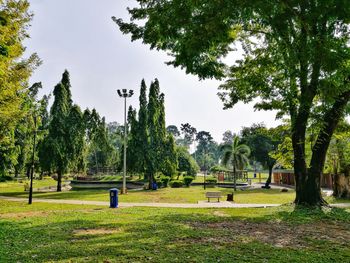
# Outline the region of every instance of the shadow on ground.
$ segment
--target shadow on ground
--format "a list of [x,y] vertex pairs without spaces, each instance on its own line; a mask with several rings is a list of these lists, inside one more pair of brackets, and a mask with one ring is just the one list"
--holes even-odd
[[350,213],[346,210],[335,208],[331,209],[310,211],[306,210],[294,210],[290,205],[281,208],[261,209],[171,209],[149,208],[107,209],[88,209],[81,211],[49,211],[17,213],[0,215],[0,254],[1,262],[46,262],[51,261],[72,262],[229,262],[345,262],[349,259],[350,251],[348,244],[350,240]]

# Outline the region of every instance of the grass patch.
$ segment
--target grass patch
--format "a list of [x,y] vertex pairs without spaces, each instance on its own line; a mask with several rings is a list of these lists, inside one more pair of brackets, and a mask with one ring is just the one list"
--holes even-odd
[[[132,202],[143,203],[147,202],[162,203],[196,203],[201,200],[206,200],[205,195],[206,191],[221,191],[224,196],[223,201],[228,193],[232,193],[233,189],[215,187],[204,190],[202,186],[194,186],[187,188],[186,187],[180,188],[161,188],[156,191],[146,190],[130,190],[127,195],[119,195],[119,202]],[[271,189],[267,190],[263,189],[257,189],[255,190],[236,191],[234,199],[236,203],[255,203],[259,204],[270,203],[282,204],[287,203],[291,203],[294,199],[296,193],[292,190],[286,193],[282,193],[277,189]],[[109,201],[109,194],[108,190],[72,190],[67,192],[39,192],[33,194],[35,198],[71,199],[81,200],[102,201]],[[3,195],[17,197],[25,197],[29,194],[22,191],[18,192],[10,191],[1,194]]]
[[350,255],[349,243],[350,239],[350,210],[328,209],[321,211],[294,210],[292,206],[262,209],[186,209],[152,208],[97,209],[89,206],[59,205],[55,204],[34,204],[30,206],[22,204],[0,200],[0,262],[200,262],[343,262],[347,262]]

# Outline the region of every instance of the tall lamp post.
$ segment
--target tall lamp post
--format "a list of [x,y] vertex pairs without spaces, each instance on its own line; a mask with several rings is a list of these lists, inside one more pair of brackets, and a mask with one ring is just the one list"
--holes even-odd
[[124,149],[123,168],[123,181],[122,194],[126,194],[126,158],[127,140],[127,133],[126,114],[126,99],[131,97],[134,93],[134,91],[133,90],[121,89],[123,90],[118,89],[117,92],[119,96],[119,97],[124,98]]
[[33,116],[34,120],[34,130],[33,143],[32,160],[31,170],[30,179],[29,196],[28,204],[32,204],[33,186],[33,178],[35,165],[35,151],[36,145],[37,125],[37,117],[35,111]]

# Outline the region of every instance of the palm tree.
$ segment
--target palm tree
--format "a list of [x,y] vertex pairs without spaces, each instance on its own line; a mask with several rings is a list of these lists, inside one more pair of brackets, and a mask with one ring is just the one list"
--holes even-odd
[[234,182],[234,191],[236,191],[236,180],[237,178],[236,173],[236,169],[239,168],[243,169],[244,167],[248,165],[249,161],[250,149],[247,145],[243,144],[240,144],[240,140],[238,136],[235,136],[233,140],[232,144],[226,144],[221,147],[221,150],[224,152],[222,162],[225,166],[230,163],[231,164],[233,168]]

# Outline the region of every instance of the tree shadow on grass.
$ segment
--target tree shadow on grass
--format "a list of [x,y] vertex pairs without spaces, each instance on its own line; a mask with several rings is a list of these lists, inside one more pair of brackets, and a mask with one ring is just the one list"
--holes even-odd
[[[77,212],[53,212],[43,217],[26,217],[0,220],[0,257],[6,262],[45,262],[49,261],[96,262],[214,262],[220,260],[224,262],[284,262],[288,260],[292,262],[311,262],[316,259],[320,262],[329,262],[333,259],[345,261],[345,255],[350,252],[341,245],[325,239],[314,248],[312,241],[306,248],[300,247],[293,247],[295,240],[291,240],[285,245],[278,246],[263,237],[269,232],[261,232],[264,225],[272,225],[281,222],[280,226],[290,228],[289,234],[294,232],[293,224],[307,224],[311,225],[318,221],[348,223],[350,219],[349,212],[342,209],[334,208],[327,211],[311,211],[287,209],[282,207],[266,214],[259,210],[246,210],[258,214],[250,220],[236,214],[234,209],[215,209],[197,210],[146,208],[132,208],[126,209]],[[282,233],[271,233],[266,237],[270,239]],[[267,228],[266,231],[273,232],[277,228]],[[282,239],[276,239],[277,244]]]

